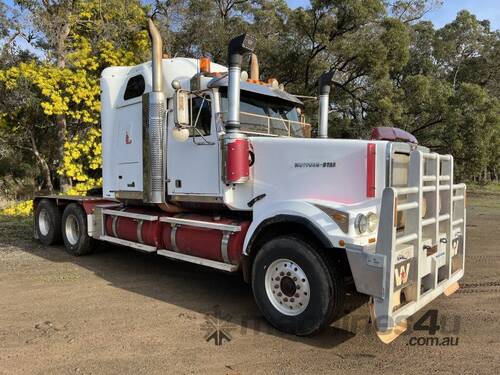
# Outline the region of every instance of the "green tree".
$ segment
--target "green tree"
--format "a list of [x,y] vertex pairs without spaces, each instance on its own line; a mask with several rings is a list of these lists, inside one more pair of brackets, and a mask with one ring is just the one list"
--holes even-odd
[[4,84],[4,88],[11,92],[18,92],[27,81],[39,100],[41,112],[36,120],[43,123],[50,122],[57,131],[56,153],[49,166],[53,168],[49,176],[54,176],[54,168],[69,187],[60,186],[61,189],[74,193],[83,193],[93,185],[100,183],[99,77],[101,70],[110,65],[131,65],[142,61],[147,55],[148,37],[144,27],[146,19],[146,8],[138,1],[123,2],[119,0],[95,1],[18,1],[22,8],[33,16],[33,27],[37,29],[39,34],[33,43],[45,53],[42,59],[20,63],[0,72],[0,79]]

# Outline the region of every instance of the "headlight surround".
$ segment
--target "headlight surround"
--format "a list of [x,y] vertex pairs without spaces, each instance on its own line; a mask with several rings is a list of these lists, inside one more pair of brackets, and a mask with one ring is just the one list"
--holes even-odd
[[377,229],[378,225],[378,216],[374,213],[370,212],[367,216],[367,225],[368,229],[370,232],[374,232]]
[[365,234],[368,228],[368,217],[361,213],[356,216],[354,225],[359,234]]

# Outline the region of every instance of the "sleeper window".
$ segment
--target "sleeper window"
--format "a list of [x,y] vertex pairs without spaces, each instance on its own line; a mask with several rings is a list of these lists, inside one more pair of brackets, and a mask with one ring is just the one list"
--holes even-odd
[[143,76],[141,75],[137,75],[132,77],[128,80],[126,89],[124,95],[124,100],[127,100],[141,96],[144,93],[145,89],[145,81]]

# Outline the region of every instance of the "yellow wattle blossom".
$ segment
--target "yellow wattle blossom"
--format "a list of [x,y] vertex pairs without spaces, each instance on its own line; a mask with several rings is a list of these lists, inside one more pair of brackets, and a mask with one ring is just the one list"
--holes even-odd
[[12,205],[1,210],[0,211],[0,215],[9,216],[27,216],[32,213],[33,209],[33,201],[31,200],[26,200],[28,201],[23,201]]
[[110,7],[106,15],[107,19],[118,19],[130,30],[127,35],[118,29],[107,35],[107,39],[91,40],[102,30],[92,30],[93,25],[102,20],[102,3],[98,1],[78,2],[79,11],[74,23],[69,40],[69,52],[66,57],[66,68],[61,69],[49,62],[31,61],[22,63],[4,70],[0,70],[0,81],[4,84],[6,89],[14,91],[22,83],[29,83],[40,97],[40,105],[44,115],[55,125],[56,116],[64,114],[67,124],[67,140],[64,146],[65,151],[61,166],[56,172],[70,179],[72,187],[68,193],[83,195],[91,188],[102,185],[101,169],[101,132],[99,128],[100,114],[100,71],[109,66],[123,66],[139,64],[148,55],[149,39],[146,30],[135,29],[135,25],[146,24],[146,9],[139,1],[117,2],[115,7]]

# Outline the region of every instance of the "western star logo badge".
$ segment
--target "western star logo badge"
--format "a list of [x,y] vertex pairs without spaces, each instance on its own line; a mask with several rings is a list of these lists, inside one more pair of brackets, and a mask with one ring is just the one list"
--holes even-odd
[[398,287],[404,284],[408,281],[409,272],[410,268],[410,264],[409,262],[405,265],[403,265],[398,268],[399,267],[396,267],[395,272],[395,283],[397,287]]

